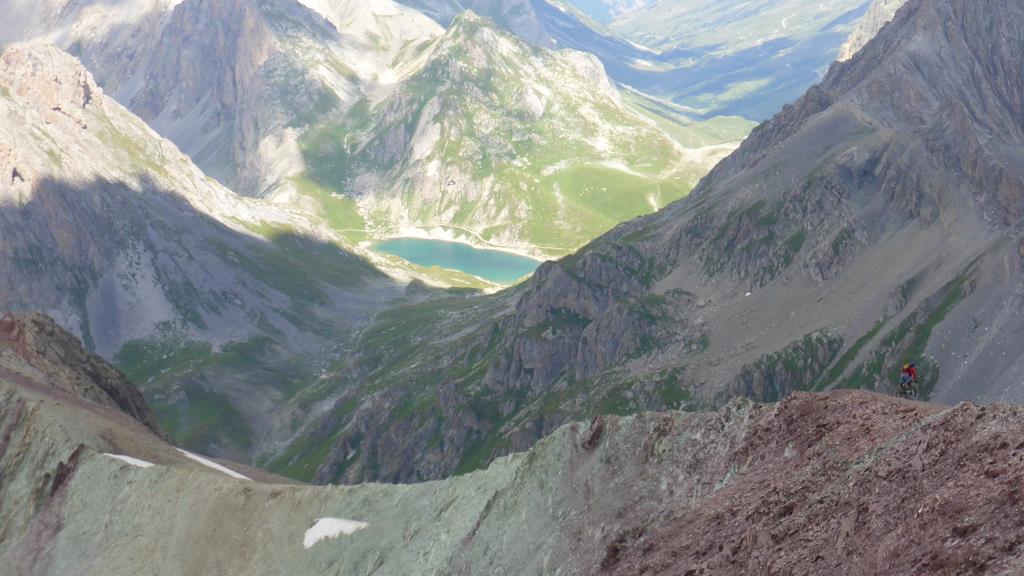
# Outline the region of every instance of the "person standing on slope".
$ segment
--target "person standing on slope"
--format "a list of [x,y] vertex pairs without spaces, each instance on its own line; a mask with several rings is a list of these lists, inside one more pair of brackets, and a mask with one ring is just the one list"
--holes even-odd
[[915,363],[909,363],[904,365],[903,365],[900,378],[900,395],[907,397],[911,396],[911,394],[916,397],[917,393],[916,387],[918,382],[918,378]]

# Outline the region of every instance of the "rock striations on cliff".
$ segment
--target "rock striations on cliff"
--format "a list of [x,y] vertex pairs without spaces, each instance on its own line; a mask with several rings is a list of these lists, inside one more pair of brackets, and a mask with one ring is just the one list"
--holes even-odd
[[39,314],[16,315],[8,314],[0,319],[0,338],[5,354],[13,353],[18,361],[32,370],[22,372],[22,376],[36,375],[48,385],[61,391],[90,402],[119,410],[135,419],[159,436],[163,435],[155,414],[137,388],[130,383],[124,374],[99,357],[85,351],[79,340],[59,326],[50,317]]

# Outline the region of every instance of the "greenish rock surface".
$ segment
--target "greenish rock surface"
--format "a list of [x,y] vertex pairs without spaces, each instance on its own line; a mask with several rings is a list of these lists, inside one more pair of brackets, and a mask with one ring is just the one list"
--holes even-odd
[[[473,574],[485,568],[496,573],[539,574],[592,574],[606,556],[606,542],[637,522],[654,520],[662,511],[700,498],[730,474],[726,459],[730,443],[748,431],[754,405],[737,405],[717,415],[651,414],[624,419],[613,418],[566,426],[528,452],[497,460],[487,470],[447,480],[413,485],[367,485],[351,487],[318,487],[289,484],[259,471],[227,463],[230,471],[253,479],[236,478],[185,455],[118,410],[60,391],[29,367],[9,341],[0,346],[0,440],[0,565],[12,568],[14,574],[62,574],[103,575],[203,573],[232,574]],[[316,541],[308,531],[323,517],[367,523],[363,529]]]

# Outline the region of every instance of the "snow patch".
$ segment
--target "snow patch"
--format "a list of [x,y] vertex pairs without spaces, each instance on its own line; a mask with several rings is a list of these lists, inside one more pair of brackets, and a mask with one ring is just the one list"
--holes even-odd
[[322,540],[329,538],[337,538],[340,534],[350,535],[369,526],[367,522],[356,521],[331,517],[324,517],[317,520],[314,525],[305,532],[303,540],[303,545],[305,549],[309,549]]
[[150,462],[125,455],[108,453],[104,453],[105,456],[125,462],[133,466],[141,468],[148,468],[154,466],[154,464]]
[[192,453],[179,448],[175,448],[181,453],[192,460],[237,479],[246,480],[250,480],[252,479],[228,468],[210,460]]

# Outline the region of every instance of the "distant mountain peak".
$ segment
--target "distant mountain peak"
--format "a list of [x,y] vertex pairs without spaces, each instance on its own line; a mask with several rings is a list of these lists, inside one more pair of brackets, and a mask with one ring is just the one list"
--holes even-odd
[[856,29],[850,36],[845,44],[841,47],[838,61],[846,61],[850,59],[872,39],[876,36],[879,31],[894,18],[897,10],[905,4],[908,0],[873,0],[867,12],[861,19]]

